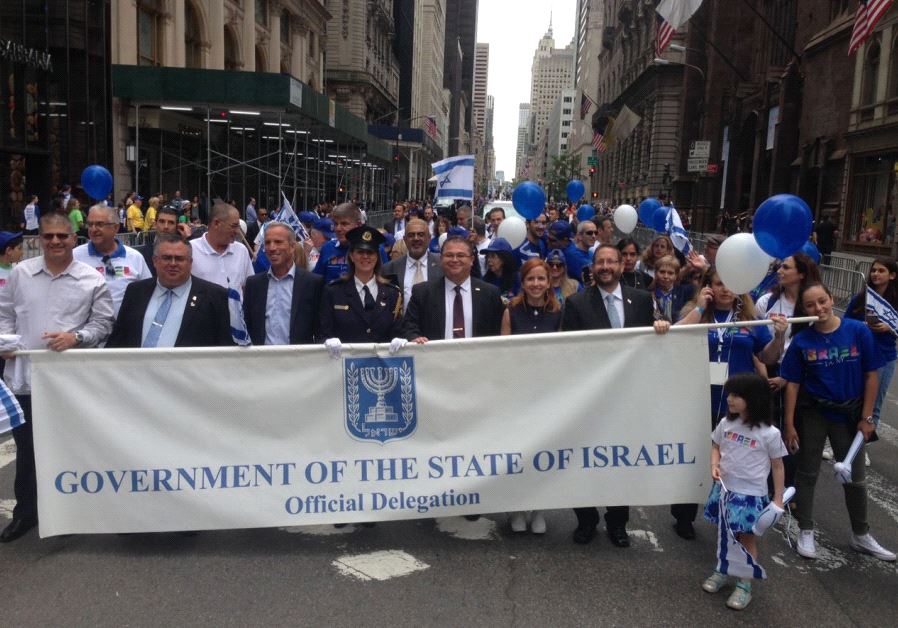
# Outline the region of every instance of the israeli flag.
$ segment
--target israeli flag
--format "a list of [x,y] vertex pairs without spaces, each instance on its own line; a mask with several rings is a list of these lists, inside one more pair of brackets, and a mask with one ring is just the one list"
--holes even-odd
[[462,199],[473,201],[475,155],[463,155],[448,158],[432,164],[432,168],[437,178],[435,198]]
[[717,569],[720,573],[740,578],[767,579],[766,571],[759,565],[755,561],[745,548],[735,537],[728,524],[727,511],[726,505],[731,495],[726,489],[721,481],[719,504],[717,555],[718,560]]
[[891,329],[893,334],[898,335],[898,312],[880,295],[874,290],[868,286],[866,290],[866,310],[874,314]]
[[674,245],[683,255],[688,255],[692,248],[686,231],[675,207],[671,204],[670,209],[667,215],[666,230]]
[[282,207],[273,218],[274,221],[284,223],[291,227],[296,234],[297,238],[301,241],[308,239],[309,235],[304,226],[298,218],[290,202],[283,191],[281,191],[283,202]]
[[25,422],[23,413],[20,404],[4,382],[0,379],[0,434],[4,434],[21,425]]
[[230,322],[230,329],[233,341],[239,346],[248,346],[252,344],[244,321],[242,302],[242,296],[240,291],[231,285],[229,280],[227,291],[228,295]]

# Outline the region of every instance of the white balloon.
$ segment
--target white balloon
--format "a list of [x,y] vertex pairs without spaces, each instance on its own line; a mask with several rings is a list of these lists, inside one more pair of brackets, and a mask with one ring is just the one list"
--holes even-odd
[[241,230],[244,236],[246,235],[248,227],[246,222],[243,219],[239,219],[240,227]]
[[638,219],[638,211],[632,205],[622,204],[615,209],[613,215],[613,221],[618,230],[625,234],[631,233],[637,225]]
[[444,233],[440,235],[438,240],[439,248],[442,249],[442,247],[446,240],[448,236],[448,233]]
[[772,260],[758,245],[753,235],[749,233],[739,233],[726,238],[719,247],[716,258],[716,268],[721,280],[729,290],[737,294],[744,294],[749,292],[759,285],[768,271],[769,265]]
[[506,239],[513,249],[517,248],[525,241],[527,230],[525,221],[521,218],[517,216],[512,216],[504,219],[498,227],[497,236]]

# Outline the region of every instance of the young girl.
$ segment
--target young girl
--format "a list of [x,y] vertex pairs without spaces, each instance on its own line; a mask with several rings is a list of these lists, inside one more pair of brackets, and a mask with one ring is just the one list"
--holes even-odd
[[[758,516],[769,504],[767,478],[772,469],[774,483],[774,501],[778,507],[783,507],[784,475],[782,459],[787,453],[779,430],[772,425],[772,395],[766,379],[754,373],[740,373],[728,379],[724,387],[729,414],[723,418],[712,433],[711,474],[715,481],[705,507],[704,516],[710,523],[719,524],[719,502],[722,483],[730,493],[726,506],[729,526],[739,541],[756,561],[758,557],[757,541],[751,530]],[[729,608],[742,611],[751,601],[751,579],[740,579],[726,603]],[[727,581],[727,576],[715,570],[701,585],[707,593],[717,593]]]

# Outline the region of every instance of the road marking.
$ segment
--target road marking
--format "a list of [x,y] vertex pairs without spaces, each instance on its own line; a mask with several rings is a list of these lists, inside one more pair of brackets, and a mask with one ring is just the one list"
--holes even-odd
[[445,518],[437,518],[436,522],[438,530],[459,539],[468,540],[493,540],[499,538],[497,525],[493,520],[483,517],[475,521],[469,521],[461,517],[449,517]]
[[894,494],[894,485],[880,474],[867,467],[866,472],[866,479],[868,499],[872,501],[885,510],[888,515],[898,524],[898,501]]
[[331,563],[341,574],[363,581],[377,580],[382,581],[428,569],[429,565],[400,550],[385,550],[365,554],[341,556]]
[[16,449],[14,441],[10,438],[4,442],[0,442],[0,470],[15,460],[16,456]]
[[648,541],[652,546],[654,552],[663,552],[664,550],[661,546],[654,532],[647,530],[632,529],[627,531],[630,536],[641,540]]
[[[881,421],[877,429],[877,434],[881,440],[887,442],[892,445],[898,446],[898,430]],[[870,451],[877,452],[879,448],[878,448],[875,443],[866,448],[868,454]]]
[[17,501],[13,499],[0,499],[0,518],[7,519],[12,519],[13,509]]
[[295,534],[303,534],[313,536],[330,536],[350,534],[356,531],[355,526],[350,525],[340,528],[336,528],[329,523],[324,525],[294,526],[278,528],[282,531]]

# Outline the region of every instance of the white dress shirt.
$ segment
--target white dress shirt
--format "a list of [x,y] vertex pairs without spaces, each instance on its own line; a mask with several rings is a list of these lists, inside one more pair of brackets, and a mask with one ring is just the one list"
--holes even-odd
[[609,293],[598,287],[598,289],[603,302],[607,306],[607,297],[611,294],[614,298],[614,305],[621,322],[621,327],[624,327],[626,322],[624,316],[624,311],[622,293],[620,283],[618,283],[614,291]]
[[[469,276],[461,285],[462,289],[461,291],[464,317],[465,327],[465,338],[469,338],[473,337],[473,313],[471,281]],[[445,278],[445,322],[444,339],[453,339],[453,311],[456,293],[455,290],[456,284]]]
[[367,286],[372,296],[376,301],[378,297],[378,285],[375,277],[373,277],[367,282],[362,282],[356,277],[354,277],[355,286],[358,294],[364,307],[365,298],[364,291],[364,287]]

